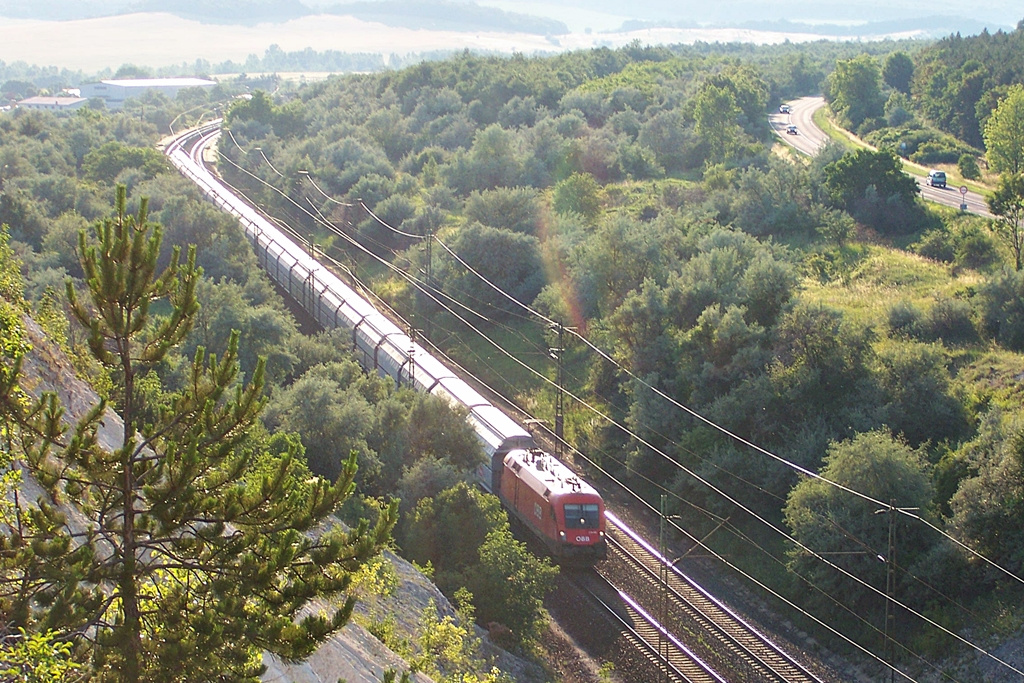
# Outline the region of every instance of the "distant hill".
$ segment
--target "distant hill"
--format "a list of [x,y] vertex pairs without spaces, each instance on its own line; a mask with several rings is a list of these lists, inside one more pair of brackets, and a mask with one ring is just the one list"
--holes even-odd
[[[633,19],[649,21],[690,22],[704,26],[735,26],[750,22],[785,20],[816,25],[831,25],[824,32],[831,32],[834,25],[854,25],[875,22],[918,20],[939,16],[978,23],[991,29],[1012,28],[1024,14],[1019,0],[988,0],[984,3],[959,0],[903,0],[897,3],[886,0],[864,0],[854,3],[843,0],[795,0],[786,3],[740,0],[711,3],[701,0],[638,0],[628,3],[617,0],[546,0],[542,3],[537,0],[480,0],[482,4],[498,6],[511,11],[528,11],[533,14],[545,14],[539,7],[563,8],[572,7],[581,10],[605,12]],[[324,0],[307,0],[312,4]]]
[[482,6],[472,2],[454,2],[450,0],[395,0],[322,3],[307,4],[299,0],[0,0],[0,17],[62,21],[109,16],[135,12],[166,12],[182,18],[210,24],[238,24],[279,23],[309,15],[321,13],[352,16],[367,21],[379,22],[388,26],[419,29],[465,31],[493,31],[542,35],[554,35],[568,33],[568,27],[555,19]]
[[130,4],[128,11],[143,12],[167,12],[183,18],[208,23],[221,23],[251,25],[259,23],[279,23],[310,14],[313,12],[299,0],[136,0]]
[[64,21],[120,14],[127,10],[132,0],[0,0],[0,16],[12,18],[51,20]]
[[936,37],[952,33],[971,34],[983,30],[1012,29],[1024,14],[1016,0],[991,0],[979,6],[966,6],[961,0],[905,0],[899,4],[881,0],[868,0],[855,4],[833,0],[800,0],[784,5],[749,0],[709,3],[699,0],[638,0],[624,5],[620,0],[360,0],[348,3],[341,0],[0,0],[0,17],[66,21],[136,12],[169,12],[180,17],[208,23],[252,25],[258,23],[274,23],[318,13],[348,15],[397,27],[467,31],[501,31],[548,35],[566,33],[572,17],[601,13],[629,27],[654,26],[697,27],[741,27],[762,30],[792,30],[829,35],[862,36],[914,31]]
[[313,11],[298,0],[0,0],[0,16],[50,20],[54,22],[70,22],[70,20],[139,12],[169,12],[185,18],[196,19],[206,22],[237,24],[256,24],[260,22],[274,22],[308,14]]
[[492,31],[546,35],[558,35],[568,33],[568,28],[565,23],[551,19],[524,14],[508,12],[495,8],[480,6],[474,3],[456,2],[445,0],[384,0],[346,3],[323,9],[324,13],[352,16],[365,21],[375,21],[389,26],[418,29],[465,31]]
[[214,23],[252,24],[262,22],[283,21],[312,13],[311,9],[298,0],[0,0],[0,17],[64,21],[117,15],[134,12],[168,12],[184,18]]

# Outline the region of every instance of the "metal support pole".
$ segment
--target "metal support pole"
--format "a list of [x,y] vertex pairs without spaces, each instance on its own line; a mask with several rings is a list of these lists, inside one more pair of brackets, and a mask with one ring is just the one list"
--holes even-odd
[[886,662],[888,663],[890,672],[890,683],[894,683],[895,671],[894,662],[895,656],[893,638],[894,615],[892,606],[894,588],[895,518],[895,501],[891,500],[887,515],[888,519],[888,534],[886,568],[886,604],[884,629]]
[[562,360],[562,356],[564,352],[564,326],[559,322],[558,327],[557,370],[557,387],[555,405],[555,432],[557,439],[557,452],[561,455],[564,432],[564,370]]
[[889,683],[894,683],[896,670],[895,664],[896,652],[895,627],[895,603],[894,596],[895,592],[896,544],[896,513],[919,512],[919,507],[896,507],[896,501],[891,499],[887,508],[876,510],[875,514],[887,514],[888,520],[887,554],[884,559],[886,564],[886,598],[884,632],[884,646],[883,655],[890,672]]
[[417,330],[414,328],[409,330],[410,343],[408,352],[409,374],[409,386],[415,390],[414,370],[415,366],[414,364],[415,344],[416,334]]
[[660,515],[659,548],[661,559],[659,570],[662,592],[661,592],[659,641],[659,656],[662,660],[659,664],[659,681],[668,679],[667,663],[668,655],[668,645],[665,633],[667,629],[667,602],[668,580],[668,564],[665,551],[666,494],[662,494],[660,498]]
[[[432,227],[428,227],[425,249],[426,249],[426,287],[428,294],[432,295],[433,290],[432,273],[432,255],[433,231]],[[425,336],[429,339],[431,335],[431,314],[424,315],[425,321]],[[424,304],[424,311],[429,310],[432,299],[428,295]]]
[[558,338],[557,346],[549,349],[549,356],[556,362],[556,388],[554,412],[554,430],[556,438],[556,454],[561,455],[564,435],[564,373],[562,361],[562,356],[564,352],[564,335],[565,327],[560,321],[556,326]]

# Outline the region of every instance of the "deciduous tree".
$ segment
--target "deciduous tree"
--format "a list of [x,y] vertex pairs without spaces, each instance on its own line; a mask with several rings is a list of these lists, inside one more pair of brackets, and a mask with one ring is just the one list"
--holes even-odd
[[886,233],[909,232],[916,227],[920,217],[915,209],[914,199],[918,191],[916,181],[903,173],[900,159],[891,151],[861,149],[855,152],[846,154],[823,168],[824,186],[834,207],[845,209],[860,221]]
[[984,135],[986,154],[992,169],[1000,173],[1019,174],[1024,171],[1024,85],[1019,84],[1010,87],[1005,97],[1001,99],[985,124]]
[[528,642],[537,637],[545,623],[543,597],[552,590],[559,570],[546,559],[539,559],[528,551],[525,545],[514,538],[506,525],[490,531],[479,549],[479,563],[468,573],[468,587],[476,597],[477,613],[482,623],[496,621],[510,628],[517,641]]
[[531,235],[537,234],[541,220],[537,191],[532,188],[521,187],[511,188],[502,188],[481,192],[473,192],[467,199],[465,211],[467,218],[493,228],[500,228]]
[[990,423],[972,446],[971,466],[977,471],[964,480],[950,502],[953,513],[951,524],[952,532],[986,556],[1019,576],[1024,563],[1024,535],[1019,521],[1024,513],[1024,433],[1019,415],[1000,415],[1000,411],[994,411],[985,420]]
[[574,173],[567,178],[557,183],[554,189],[554,195],[553,204],[555,211],[561,214],[574,213],[578,214],[589,221],[594,221],[600,213],[600,187],[594,177],[585,173]]
[[902,93],[909,95],[911,91],[910,86],[913,79],[914,71],[914,64],[910,57],[904,52],[900,51],[891,54],[886,58],[883,69],[883,76],[884,80],[889,86]]
[[[795,548],[791,551],[792,565],[800,574],[812,578],[815,584],[827,594],[847,596],[852,607],[879,604],[880,597],[872,597],[867,588],[853,583],[810,553],[815,552],[879,589],[885,588],[886,566],[877,559],[887,556],[888,523],[884,516],[875,514],[879,506],[850,494],[820,479],[805,478],[790,491],[784,511],[785,518],[794,538],[809,549]],[[925,461],[918,452],[882,430],[859,434],[851,440],[832,444],[820,475],[827,479],[894,506],[925,509],[931,501],[932,489]],[[909,566],[929,548],[928,538],[900,517],[895,522],[899,541],[899,566]]]
[[701,137],[707,148],[707,162],[713,164],[725,161],[738,147],[743,136],[743,131],[737,122],[741,112],[733,92],[730,88],[707,83],[696,97],[694,105],[694,128],[697,135]]
[[[511,295],[516,301],[530,305],[544,286],[544,276],[539,240],[532,236],[473,223],[461,229],[451,247],[461,260],[480,273],[503,292],[497,291],[460,265],[453,265],[450,261],[438,271],[446,287],[454,285],[464,299],[479,310],[496,312],[503,314],[519,309],[504,293]],[[502,258],[494,258],[499,253]],[[488,307],[480,310],[480,305]]]
[[833,110],[845,124],[855,130],[868,118],[882,115],[884,103],[879,85],[880,76],[878,66],[874,59],[868,55],[861,55],[851,59],[837,61],[835,70],[829,77],[830,103]]
[[989,224],[992,229],[1010,249],[1014,256],[1015,268],[1019,272],[1022,267],[1022,252],[1024,252],[1024,174],[1004,174],[1000,179],[999,187],[988,199],[990,210],[998,219]]
[[880,196],[896,197],[905,202],[912,202],[918,191],[915,181],[903,173],[901,162],[895,154],[887,150],[877,151],[862,149],[846,155],[824,168],[826,190],[835,203],[844,207],[849,206],[853,201],[862,197],[869,186],[875,187]]

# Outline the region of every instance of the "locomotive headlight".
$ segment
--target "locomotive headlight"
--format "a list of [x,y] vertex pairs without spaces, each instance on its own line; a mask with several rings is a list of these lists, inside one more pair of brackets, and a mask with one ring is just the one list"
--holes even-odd
[[599,536],[600,538],[604,538],[605,534],[603,531],[599,531]]
[[559,535],[562,541],[563,540],[564,541],[566,536],[565,531],[559,531]]

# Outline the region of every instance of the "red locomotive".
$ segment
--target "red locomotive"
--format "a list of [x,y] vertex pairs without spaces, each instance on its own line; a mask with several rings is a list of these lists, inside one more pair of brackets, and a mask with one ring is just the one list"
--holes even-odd
[[537,449],[514,449],[505,454],[497,493],[509,510],[546,544],[552,555],[559,559],[575,563],[590,564],[606,557],[605,523],[604,504],[597,491],[554,457]]

